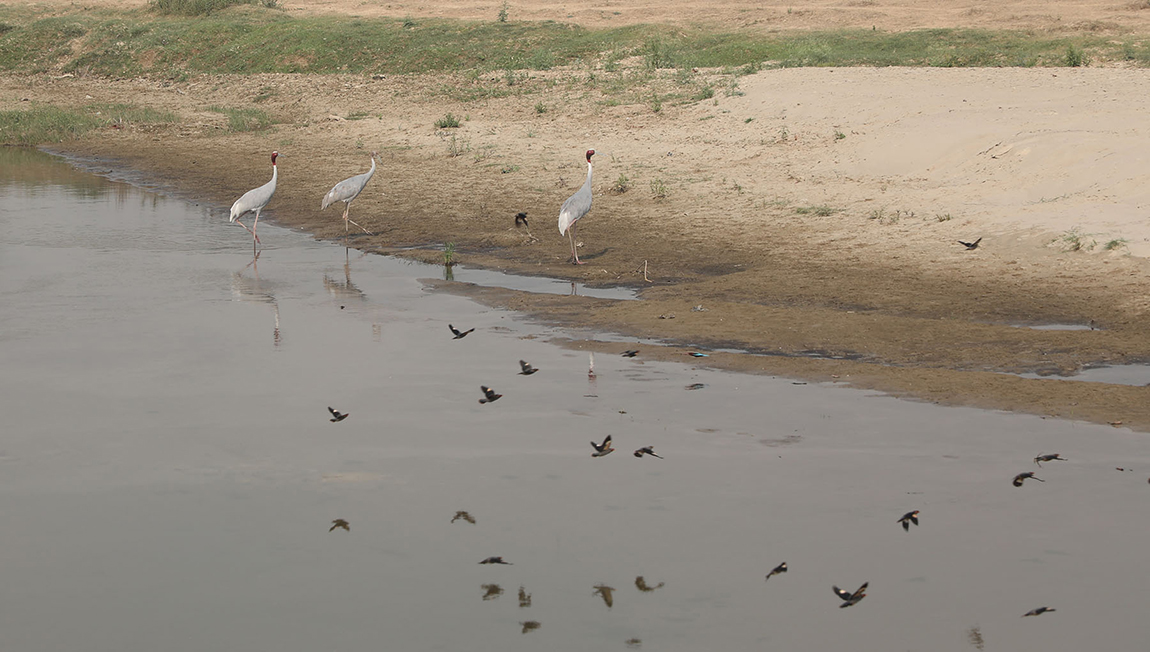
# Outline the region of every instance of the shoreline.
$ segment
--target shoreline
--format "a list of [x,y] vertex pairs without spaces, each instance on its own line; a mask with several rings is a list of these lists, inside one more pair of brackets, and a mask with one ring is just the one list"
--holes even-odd
[[[334,182],[367,170],[370,149],[381,151],[380,169],[350,215],[377,235],[350,235],[348,244],[359,250],[439,263],[443,243],[455,242],[458,263],[513,273],[638,288],[642,301],[615,302],[454,289],[539,320],[715,348],[734,348],[773,355],[715,354],[708,365],[816,381],[833,380],[902,397],[1087,420],[1150,430],[1150,412],[1142,388],[1011,376],[1020,372],[1069,373],[1085,366],[1150,362],[1146,309],[1150,303],[1150,263],[1136,254],[1145,246],[1136,222],[1137,176],[1107,189],[1135,193],[1103,203],[1097,196],[1111,169],[1072,182],[1096,188],[1044,203],[1026,197],[1069,188],[1061,178],[1042,180],[1063,164],[1050,150],[1123,164],[1150,136],[1140,128],[1112,135],[1100,124],[1095,151],[1065,136],[1022,135],[979,156],[1003,137],[985,133],[984,115],[998,116],[1004,133],[1034,121],[1034,108],[1061,101],[1058,86],[1001,116],[998,96],[1020,84],[1099,88],[1120,104],[1150,83],[1147,71],[803,69],[765,72],[740,78],[741,94],[651,111],[645,104],[612,106],[541,78],[529,95],[462,103],[419,92],[440,78],[374,80],[293,75],[219,76],[175,86],[141,80],[114,82],[5,75],[2,86],[38,102],[73,106],[114,97],[179,114],[177,124],[109,130],[47,149],[138,171],[148,188],[213,205],[221,221],[231,200],[270,177],[268,152],[280,150],[280,186],[265,218],[324,240],[343,240],[339,208],[319,212],[319,199]],[[563,263],[569,251],[552,224],[559,205],[584,179],[582,150],[596,148],[595,207],[580,225],[582,268]],[[1097,211],[1130,244],[1116,251],[1067,251],[1051,244],[1051,232],[1037,227]],[[268,107],[286,120],[267,132],[229,133],[205,107],[274,86],[282,90]],[[1018,325],[1092,322],[1103,330],[1043,331]],[[921,103],[891,108],[888,97],[931,89],[940,89]],[[431,123],[446,111],[466,116],[458,130],[435,129]],[[1087,119],[1073,112],[1040,118],[1053,124]],[[957,116],[940,94],[956,97],[970,114]],[[978,251],[965,251],[953,241],[985,237]],[[937,121],[950,121],[939,142],[911,142],[939,132]],[[531,231],[514,228],[514,214],[528,212]],[[819,101],[849,92],[850,108]],[[364,121],[338,118],[356,111],[380,112]],[[461,156],[448,155],[452,139],[469,143]],[[647,186],[660,179],[671,189],[661,198]],[[625,193],[614,189],[621,176],[631,183]],[[1149,94],[1122,110],[1139,111]],[[530,107],[537,102],[553,108],[541,115]],[[812,352],[845,360],[814,360]],[[892,147],[902,158],[881,158]]]

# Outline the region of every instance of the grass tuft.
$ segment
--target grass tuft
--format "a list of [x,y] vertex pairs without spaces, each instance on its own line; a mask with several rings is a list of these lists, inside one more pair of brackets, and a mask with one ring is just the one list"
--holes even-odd
[[439,129],[452,128],[457,128],[461,125],[459,121],[452,113],[448,112],[445,116],[435,121],[434,126]]
[[228,119],[229,131],[236,132],[246,132],[259,131],[269,128],[274,122],[270,115],[263,110],[251,108],[235,108],[212,105],[206,110],[225,115]]

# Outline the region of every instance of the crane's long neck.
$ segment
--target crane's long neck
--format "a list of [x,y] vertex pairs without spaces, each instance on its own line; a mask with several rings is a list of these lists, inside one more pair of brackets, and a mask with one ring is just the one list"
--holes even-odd
[[588,170],[586,179],[584,184],[584,188],[590,189],[592,182],[592,165],[590,161],[588,161]]
[[270,183],[274,185],[276,183],[278,174],[278,168],[277,164],[273,161],[273,175],[271,179]]
[[366,178],[364,182],[366,184],[371,179],[373,175],[376,170],[376,162],[374,154],[371,158],[371,166],[369,170],[366,174]]

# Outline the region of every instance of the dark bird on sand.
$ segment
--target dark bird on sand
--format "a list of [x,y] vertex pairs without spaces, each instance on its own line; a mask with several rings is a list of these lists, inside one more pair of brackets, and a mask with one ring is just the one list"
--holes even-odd
[[492,556],[494,557],[489,557],[478,563],[481,564],[493,564],[514,565],[509,562],[505,562],[501,556]]
[[1049,612],[1055,612],[1057,609],[1046,607],[1040,607],[1030,611],[1023,615],[1023,617],[1033,616],[1037,616]]
[[528,227],[527,214],[524,212],[518,212],[515,217],[515,226],[521,226]]
[[977,249],[982,238],[981,237],[974,241],[975,242],[970,242],[958,241],[958,243],[964,246],[968,250],[972,250]]
[[917,526],[919,523],[918,518],[919,510],[914,510],[903,515],[897,522],[901,523],[905,531],[909,531],[911,522],[912,523]]
[[350,531],[349,524],[346,520],[342,519],[336,519],[332,521],[332,525],[328,532],[333,532],[336,528],[341,528],[348,532]]
[[643,576],[638,576],[635,580],[635,584],[638,590],[645,592],[650,592],[663,587],[665,583],[660,581],[656,586],[652,587],[647,584]]
[[660,459],[664,459],[661,456],[655,453],[652,446],[645,446],[634,451],[634,456],[641,458],[644,454],[649,455]]
[[454,335],[453,339],[461,339],[467,335],[475,330],[475,328],[472,328],[466,331],[461,331],[457,329],[451,324],[449,324],[449,328]]
[[788,567],[785,561],[770,571],[766,576],[766,580],[775,575],[788,572]]
[[486,398],[479,399],[479,403],[482,404],[496,401],[503,396],[492,389],[486,386],[481,386],[481,390],[484,394]]
[[592,455],[592,457],[599,457],[607,455],[615,450],[611,445],[612,439],[612,435],[607,435],[601,444],[597,444],[593,441],[589,443],[594,447],[595,451]]
[[1041,454],[1034,458],[1035,464],[1041,467],[1041,462],[1058,461],[1066,461],[1066,458],[1062,458],[1060,454],[1054,453],[1056,454]]
[[594,587],[596,590],[594,594],[601,596],[608,608],[613,608],[613,596],[612,592],[616,589],[605,585],[601,584]]
[[832,587],[834,591],[843,601],[839,608],[845,608],[853,605],[860,601],[866,597],[866,592],[869,582],[866,582],[853,593],[848,592],[835,586]]
[[1041,482],[1045,481],[1035,476],[1034,472],[1024,472],[1026,473],[1021,473],[1015,476],[1012,482],[1013,486],[1018,487],[1023,486],[1023,482],[1028,479],[1033,479]]
[[518,360],[521,367],[521,371],[519,375],[530,375],[536,373],[539,369],[534,367],[530,364],[523,360]]
[[639,350],[628,350],[621,353],[622,357],[626,357],[631,358],[636,356],[639,352]]
[[469,523],[474,524],[476,523],[476,519],[466,511],[457,511],[455,515],[451,520],[451,523],[461,519]]
[[328,409],[332,416],[330,420],[332,422],[338,422],[343,420],[347,418],[349,414],[340,412],[336,410],[329,406]]

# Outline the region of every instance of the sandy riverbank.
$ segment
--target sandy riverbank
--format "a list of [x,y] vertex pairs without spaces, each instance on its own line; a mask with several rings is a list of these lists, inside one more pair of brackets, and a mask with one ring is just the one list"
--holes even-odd
[[[5,110],[31,101],[80,106],[87,102],[125,101],[174,111],[181,121],[173,126],[111,130],[59,149],[140,170],[173,191],[227,207],[241,192],[267,181],[269,151],[280,150],[280,186],[266,216],[322,238],[343,237],[338,211],[319,212],[319,199],[334,182],[367,169],[370,149],[383,154],[377,178],[352,207],[352,218],[376,234],[351,237],[353,247],[382,252],[416,246],[402,255],[436,260],[436,246],[455,241],[462,262],[519,272],[641,287],[644,301],[624,303],[456,289],[545,319],[572,322],[635,336],[772,353],[768,356],[716,355],[710,364],[815,379],[837,379],[906,396],[1150,427],[1146,388],[1023,379],[995,372],[1070,372],[1086,365],[1150,360],[1145,314],[1150,286],[1150,180],[1145,153],[1150,150],[1150,72],[1124,69],[853,69],[774,69],[731,80],[714,70],[715,98],[679,105],[615,104],[573,82],[587,71],[532,72],[531,93],[462,103],[441,90],[501,82],[452,76],[371,79],[298,75],[196,78],[180,83],[39,77],[1,77]],[[595,148],[595,209],[580,225],[582,268],[566,264],[566,243],[554,226],[559,204],[584,180],[583,150]],[[280,123],[270,132],[231,134],[212,105],[247,105],[259,94]],[[1057,4],[1063,23],[1116,19],[1119,28],[1139,29],[1145,12]],[[924,14],[871,3],[843,11],[845,16],[883,10],[914,28]],[[1090,323],[1102,330],[1038,332],[1015,324]],[[464,119],[458,129],[437,129],[433,123],[448,111]],[[292,3],[288,10],[330,11],[332,3]],[[530,215],[530,234],[512,225],[519,210]],[[543,18],[560,9],[550,3],[527,3]],[[625,2],[618,18],[649,15]],[[447,17],[471,17],[450,2],[442,6]],[[955,241],[981,238],[981,247],[969,252]],[[381,12],[416,13],[411,7],[372,7]],[[949,12],[930,19],[962,26]],[[622,175],[629,182],[626,193],[613,189]],[[832,10],[812,2],[811,17]],[[718,22],[738,26],[732,13]],[[813,353],[842,359],[811,360]]]

